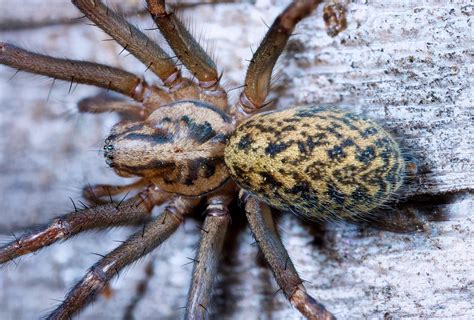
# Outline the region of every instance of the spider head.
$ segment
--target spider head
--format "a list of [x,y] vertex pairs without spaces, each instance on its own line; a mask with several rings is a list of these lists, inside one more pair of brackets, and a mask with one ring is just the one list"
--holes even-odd
[[166,169],[173,168],[174,162],[171,153],[178,148],[173,142],[173,132],[164,128],[151,126],[148,122],[133,122],[126,121],[118,123],[114,126],[109,137],[105,140],[104,151],[104,155],[107,164],[115,170],[117,174],[124,177],[139,176],[151,176],[165,173]]
[[151,114],[145,121],[137,122],[120,122],[114,126],[104,145],[104,155],[109,166],[113,167],[117,174],[127,177],[136,176],[148,178],[162,190],[189,196],[196,196],[212,191],[224,183],[228,178],[228,173],[223,159],[223,155],[226,142],[233,129],[230,119],[223,113],[209,105],[194,101],[182,101],[161,107]]

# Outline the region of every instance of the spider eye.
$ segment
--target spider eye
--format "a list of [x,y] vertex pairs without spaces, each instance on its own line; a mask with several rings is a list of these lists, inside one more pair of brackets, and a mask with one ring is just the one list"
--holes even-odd
[[112,151],[114,149],[113,145],[107,144],[105,145],[104,145],[103,149],[107,151]]
[[111,140],[109,136],[105,141],[105,144],[103,148],[104,150],[104,157],[106,161],[106,164],[110,167],[114,167],[114,162],[113,164],[114,156],[114,147],[111,143]]

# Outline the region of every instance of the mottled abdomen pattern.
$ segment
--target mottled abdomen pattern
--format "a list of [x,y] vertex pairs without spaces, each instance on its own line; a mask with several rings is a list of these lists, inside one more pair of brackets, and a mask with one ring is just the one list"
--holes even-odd
[[350,113],[334,109],[306,106],[282,111],[256,115],[242,123],[231,137],[225,151],[225,160],[233,177],[241,187],[251,192],[272,206],[284,210],[288,210],[312,219],[350,218],[354,219],[371,211],[389,200],[400,187],[404,179],[405,164],[398,145],[390,135],[377,124]]

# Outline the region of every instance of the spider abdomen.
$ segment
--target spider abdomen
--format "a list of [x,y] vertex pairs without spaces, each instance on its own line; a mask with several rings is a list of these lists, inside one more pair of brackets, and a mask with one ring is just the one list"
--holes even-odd
[[371,121],[349,113],[338,110],[307,106],[257,115],[247,120],[238,127],[230,139],[225,150],[225,160],[231,174],[240,186],[249,191],[276,208],[292,211],[309,218],[355,218],[374,209],[390,199],[401,185],[404,177],[405,164],[397,143],[383,128]]

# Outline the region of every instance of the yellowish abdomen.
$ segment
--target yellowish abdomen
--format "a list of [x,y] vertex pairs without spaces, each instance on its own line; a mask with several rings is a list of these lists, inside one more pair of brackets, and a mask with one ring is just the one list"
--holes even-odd
[[391,198],[404,181],[405,164],[397,143],[385,130],[375,123],[352,114],[337,110],[307,106],[294,108],[282,111],[256,115],[242,123],[231,137],[225,149],[225,160],[232,176],[241,187],[251,192],[272,206],[284,210],[289,210],[311,219],[353,218],[371,211]]

